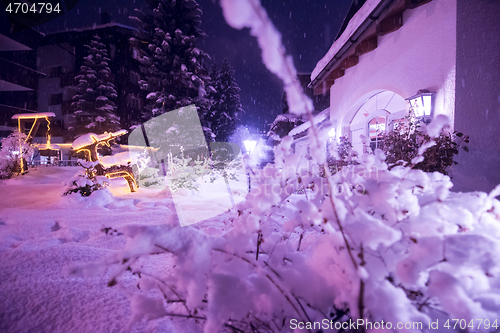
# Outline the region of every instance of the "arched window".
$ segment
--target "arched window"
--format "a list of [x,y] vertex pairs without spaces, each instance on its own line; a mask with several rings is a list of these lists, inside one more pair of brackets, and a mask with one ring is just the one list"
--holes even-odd
[[383,148],[383,144],[384,132],[386,128],[386,118],[382,116],[376,116],[369,121],[368,128],[368,136],[370,139],[370,146],[373,151],[377,148],[381,149]]
[[377,91],[372,94],[367,94],[361,99],[357,103],[359,102],[353,111],[345,120],[348,125],[347,131],[350,131],[350,139],[354,150],[361,154],[366,148],[363,142],[362,136],[368,137],[371,149],[383,148],[383,132],[387,130],[393,130],[391,124],[399,123],[405,116],[407,112],[407,103],[403,97],[391,91],[384,90],[382,91]]

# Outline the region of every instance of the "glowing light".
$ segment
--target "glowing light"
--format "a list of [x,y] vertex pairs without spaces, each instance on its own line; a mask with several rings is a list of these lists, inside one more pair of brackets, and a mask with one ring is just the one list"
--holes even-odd
[[[54,113],[46,112],[47,113],[25,114],[17,114],[12,117],[12,119],[18,119],[18,129],[20,133],[22,133],[21,128],[21,119],[27,119],[34,120],[34,121],[28,134],[26,137],[25,142],[28,142],[31,137],[39,119],[46,119],[48,123],[47,128],[47,135],[46,133],[47,141],[47,147],[50,148],[50,124],[49,117],[54,117],[55,115]],[[25,172],[23,157],[20,161],[21,167],[21,173]],[[20,147],[19,155],[22,155],[22,147]]]
[[336,134],[336,130],[335,128],[331,128],[328,132],[328,136],[331,138],[335,138]]
[[[130,192],[137,192],[138,186],[136,180],[133,174],[127,170],[125,166],[119,167],[116,165],[109,167],[108,169],[116,168],[112,171],[108,171],[102,164],[97,153],[97,149],[99,145],[105,145],[110,147],[110,141],[115,138],[126,133],[120,132],[121,131],[114,133],[107,133],[107,132],[102,135],[96,135],[92,134],[90,137],[93,142],[74,150],[77,152],[84,152],[88,153],[88,160],[92,162],[98,161],[102,167],[104,172],[104,176],[110,179],[119,178],[124,178],[127,182],[129,186]],[[96,175],[94,171],[91,171],[90,178],[94,178]]]
[[253,140],[245,140],[243,141],[246,151],[249,153],[251,153],[255,147],[257,143],[257,141]]
[[411,109],[412,107],[415,113],[415,116],[420,117],[430,117],[432,114],[432,100],[434,93],[432,93],[427,90],[419,90],[416,95],[413,96],[406,99],[409,102]]
[[128,183],[131,192],[136,192],[138,187],[136,182],[135,177],[126,170],[118,170],[120,171],[107,172],[106,171],[105,176],[110,179],[119,178],[124,178]]
[[45,119],[46,119],[48,123],[47,125],[47,129],[46,140],[47,148],[50,149],[51,138],[50,129],[50,121],[48,117],[45,117]]
[[28,134],[25,141],[29,141],[30,138],[39,119],[45,119],[47,122],[47,131],[46,135],[47,143],[47,147],[50,148],[51,139],[50,128],[50,122],[49,117],[55,117],[55,114],[48,112],[44,113],[26,114],[17,114],[12,117],[12,119],[17,119],[18,121],[18,129],[20,133],[21,131],[21,120],[34,120],[34,121]]
[[75,151],[77,153],[83,151],[83,152],[87,152],[88,154],[88,160],[92,161],[92,155],[90,149],[85,148],[81,148]]
[[[89,160],[93,162],[97,161],[98,159],[98,155],[97,150],[99,145],[104,145],[110,147],[110,141],[114,138],[112,134],[110,133],[106,133],[104,134],[108,134],[108,138],[100,139],[96,136],[91,134],[91,138],[93,142],[92,144],[89,144],[75,150],[76,153],[83,151],[88,153]],[[91,154],[94,152],[96,154]],[[92,157],[95,156],[95,158]]]
[[34,121],[32,126],[26,138],[26,141],[28,141],[31,136],[33,130],[38,120],[38,118],[35,118],[35,121]]

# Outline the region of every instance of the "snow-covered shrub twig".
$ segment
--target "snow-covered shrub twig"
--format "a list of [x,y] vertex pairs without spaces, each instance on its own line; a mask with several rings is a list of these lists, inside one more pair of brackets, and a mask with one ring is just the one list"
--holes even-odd
[[[281,41],[281,36],[269,19],[259,0],[236,1],[232,0],[222,0],[221,2],[226,20],[232,27],[239,29],[246,27],[250,28],[252,34],[257,38],[262,51],[262,59],[267,68],[281,79],[284,84],[290,112],[298,115],[306,114],[311,124],[309,132],[312,142],[310,149],[313,160],[320,164],[326,176],[330,202],[336,223],[343,238],[353,266],[357,269],[358,264],[351,251],[351,247],[342,227],[333,198],[333,189],[334,185],[331,181],[331,174],[326,161],[326,147],[314,122],[312,113],[314,109],[312,102],[305,94],[301,88],[291,56],[287,56]],[[283,153],[276,156],[277,165],[280,166],[280,156],[285,163],[284,157],[290,155],[289,150],[278,147],[277,151]],[[360,296],[359,309],[362,318],[363,306],[362,299]],[[360,280],[360,289],[363,289],[363,280]],[[286,147],[288,143],[282,142],[281,146]],[[298,167],[292,163],[291,167]],[[323,138],[327,133],[322,133]]]
[[[387,156],[386,161],[390,168],[400,165],[408,165],[415,164],[413,168],[419,169],[428,172],[432,172],[437,171],[449,176],[450,166],[457,164],[455,157],[461,149],[468,152],[469,136],[457,131],[452,132],[448,129],[437,131],[433,138],[427,133],[425,123],[415,117],[414,112],[411,107],[409,114],[402,123],[391,131],[384,132],[384,144],[383,148],[384,152]],[[423,154],[419,152],[425,150]],[[434,132],[432,128],[430,132]]]
[[236,158],[229,161],[223,159],[219,160],[214,158],[212,162],[212,167],[210,171],[209,178],[212,183],[219,178],[224,178],[229,180],[238,181],[238,177],[239,173],[237,172],[242,168],[243,162],[241,156]]
[[[388,171],[382,155],[366,156],[362,164],[346,168],[332,177],[344,190],[335,197],[346,235],[350,239],[353,253],[359,260],[358,268],[354,269],[337,225],[330,222],[334,215],[329,202],[319,188],[309,192],[309,201],[302,195],[285,195],[285,191],[293,192],[299,184],[283,184],[283,194],[270,195],[263,192],[278,183],[275,178],[262,178],[259,186],[233,216],[233,228],[222,236],[212,237],[193,227],[179,227],[175,221],[165,225],[153,227],[130,225],[121,230],[127,238],[127,247],[114,255],[106,262],[91,266],[105,268],[114,263],[121,264],[120,275],[129,271],[139,277],[138,284],[144,293],[133,297],[142,299],[141,303],[161,304],[162,315],[197,316],[206,318],[205,332],[217,332],[222,324],[238,325],[239,329],[265,323],[274,331],[286,331],[280,323],[295,319],[307,321],[335,320],[342,321],[352,318],[359,304],[359,279],[364,279],[364,318],[380,322],[426,322],[450,318],[470,320],[478,317],[487,318],[493,323],[500,308],[494,302],[500,295],[492,286],[498,283],[500,268],[500,203],[493,198],[500,192],[455,194],[449,192],[450,182],[448,176],[400,167]],[[162,273],[146,262],[156,263],[159,258],[171,268]],[[134,322],[147,313],[133,305]],[[147,294],[153,289],[162,290],[163,301]],[[269,175],[280,171],[268,166],[263,172]],[[115,274],[109,285],[119,284],[119,274]],[[74,274],[83,274],[89,267],[74,269]],[[314,182],[320,185],[320,178],[312,176]]]
[[208,180],[213,183],[219,178],[224,178],[231,180],[238,181],[238,172],[242,164],[241,157],[230,160],[220,160],[204,156],[200,156],[195,160],[189,157],[180,156],[179,157],[168,155],[168,166],[166,169],[166,178],[171,190],[175,192],[182,188],[199,192],[200,184],[208,174]]
[[73,193],[78,193],[82,196],[86,197],[91,195],[95,191],[102,189],[108,185],[109,183],[108,179],[104,176],[97,176],[97,172],[96,167],[101,163],[98,161],[95,162],[79,159],[77,163],[85,169],[83,170],[79,170],[72,178],[65,182],[66,189],[62,196],[66,196]]

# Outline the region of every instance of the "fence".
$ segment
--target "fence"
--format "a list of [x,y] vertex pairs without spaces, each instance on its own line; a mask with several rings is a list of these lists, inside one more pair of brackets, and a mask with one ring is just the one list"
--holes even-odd
[[65,166],[63,167],[70,166],[78,166],[78,161],[76,160],[57,160],[52,163],[47,161],[31,161],[27,162],[28,166],[34,168],[32,167],[47,166]]

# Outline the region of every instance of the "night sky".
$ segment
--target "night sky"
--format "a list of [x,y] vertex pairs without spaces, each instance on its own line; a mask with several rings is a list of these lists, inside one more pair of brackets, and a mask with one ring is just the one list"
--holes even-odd
[[[269,72],[261,62],[261,52],[254,37],[250,36],[247,29],[239,31],[228,26],[224,19],[217,0],[198,0],[203,13],[201,29],[208,35],[205,39],[198,42],[197,46],[208,54],[220,66],[222,59],[227,57],[235,70],[235,78],[241,89],[241,100],[245,113],[241,117],[241,124],[249,127],[252,132],[256,130],[269,130],[269,125],[284,107],[281,100],[283,88],[282,82]],[[325,55],[336,36],[352,0],[261,0],[276,27],[282,34],[283,41],[288,53],[292,55],[298,72],[310,72],[318,61]],[[68,13],[55,20],[35,28],[41,32],[48,33],[67,29],[87,27],[100,23],[100,12],[107,12],[111,17],[112,22],[133,26],[128,17],[134,14],[133,9],[145,6],[142,0],[121,0],[113,1],[91,0],[80,0],[77,6]]]

